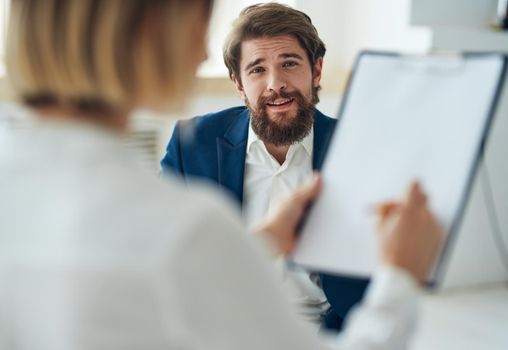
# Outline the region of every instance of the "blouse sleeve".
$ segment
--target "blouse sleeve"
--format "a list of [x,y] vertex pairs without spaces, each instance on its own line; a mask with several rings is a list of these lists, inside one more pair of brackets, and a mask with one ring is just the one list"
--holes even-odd
[[209,349],[234,350],[286,350],[353,349],[403,349],[410,336],[415,317],[415,285],[404,273],[387,268],[381,269],[374,279],[365,299],[365,303],[356,310],[342,336],[327,339],[320,337],[310,325],[301,320],[289,303],[280,282],[272,268],[268,252],[250,235],[245,232],[240,222],[226,212],[219,211],[202,215],[178,250],[171,265],[171,282],[176,293],[177,302],[181,304],[182,316],[196,338]]

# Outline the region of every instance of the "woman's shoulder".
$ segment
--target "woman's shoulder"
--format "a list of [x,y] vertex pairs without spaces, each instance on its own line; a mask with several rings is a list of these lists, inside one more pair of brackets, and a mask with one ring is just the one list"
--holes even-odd
[[170,176],[147,182],[141,193],[137,197],[141,199],[138,204],[139,210],[146,212],[145,218],[162,231],[166,228],[170,228],[175,233],[187,234],[203,231],[241,231],[236,234],[240,234],[245,230],[240,217],[240,210],[227,195],[215,187],[202,182],[186,183],[176,177]]

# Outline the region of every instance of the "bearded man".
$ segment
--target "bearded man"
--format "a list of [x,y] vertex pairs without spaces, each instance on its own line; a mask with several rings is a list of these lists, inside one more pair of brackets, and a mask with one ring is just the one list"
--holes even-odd
[[[187,179],[198,178],[209,180],[227,190],[241,207],[248,226],[253,226],[276,206],[277,202],[311,177],[314,171],[320,169],[337,120],[326,116],[314,108],[317,103],[324,57],[326,49],[309,17],[302,12],[281,4],[267,3],[247,7],[240,13],[224,46],[223,55],[231,79],[246,106],[236,107],[194,118],[190,122],[192,129],[182,124],[177,125],[167,148],[167,153],[161,163],[163,172],[178,173]],[[346,314],[354,304],[360,300],[367,285],[367,281],[315,273],[308,273],[284,261],[283,273],[292,290],[295,301],[304,317],[329,329],[340,329]]]

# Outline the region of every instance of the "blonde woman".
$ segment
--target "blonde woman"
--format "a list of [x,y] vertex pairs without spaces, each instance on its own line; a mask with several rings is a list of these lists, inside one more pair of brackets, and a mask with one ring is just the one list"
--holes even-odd
[[[139,170],[121,141],[131,111],[139,107],[166,110],[179,108],[185,99],[198,64],[205,58],[204,38],[213,1],[209,0],[12,0],[7,55],[9,76],[23,104],[31,110],[38,121],[34,128],[17,132],[2,140],[0,166],[0,349],[88,349],[202,349],[241,350],[324,349],[324,343],[294,316],[271,271],[270,256],[260,241],[272,243],[275,251],[290,253],[294,242],[294,232],[305,205],[319,193],[319,178],[294,194],[276,214],[262,223],[258,235],[246,235],[235,212],[220,195],[205,188],[188,189],[174,179],[165,184]],[[426,208],[425,197],[417,185],[412,186],[404,202],[384,204],[380,213],[380,272],[375,276],[364,304],[356,312],[340,342],[333,338],[331,348],[398,349],[407,343],[415,316],[415,291],[430,267],[439,241],[439,229]]]

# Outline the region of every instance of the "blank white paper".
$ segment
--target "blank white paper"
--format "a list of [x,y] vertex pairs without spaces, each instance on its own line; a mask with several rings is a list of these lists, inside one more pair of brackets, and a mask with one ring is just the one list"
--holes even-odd
[[390,199],[402,199],[412,178],[420,180],[428,196],[431,208],[438,217],[447,232],[460,211],[486,129],[503,68],[503,59],[501,55],[441,56],[411,57],[365,53],[360,57],[344,103],[344,108],[328,152],[322,172],[324,184],[322,193],[315,204],[304,227],[300,241],[293,257],[295,262],[313,269],[357,276],[369,276],[375,268],[377,259],[377,241],[375,235],[375,205]]

